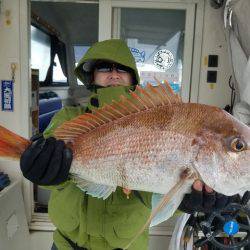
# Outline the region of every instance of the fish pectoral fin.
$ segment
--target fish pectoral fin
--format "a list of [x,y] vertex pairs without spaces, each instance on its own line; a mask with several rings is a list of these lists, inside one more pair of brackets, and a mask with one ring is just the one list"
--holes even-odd
[[86,191],[87,194],[97,198],[102,198],[104,200],[108,198],[111,194],[113,192],[116,190],[116,187],[112,186],[109,186],[101,184],[89,183],[89,184],[83,187],[79,185],[78,186],[81,190]]
[[[152,220],[150,224],[150,227],[155,226],[167,220],[171,217],[172,217],[175,212],[178,208],[178,207],[182,200],[184,195],[181,189],[163,208],[159,211],[158,212]],[[162,194],[154,193],[152,196],[152,200],[151,202],[152,206],[152,210],[155,210],[163,199],[164,199],[164,195]]]
[[[185,170],[181,174],[179,184],[177,182],[174,195],[172,195],[172,197],[168,199],[168,197],[171,197],[169,193],[165,195],[157,193],[152,194],[152,199],[151,201],[153,214],[152,219],[150,225],[150,227],[155,226],[167,220],[172,216],[173,216],[175,212],[178,208],[185,194],[186,193],[187,193],[190,188],[190,186],[193,181],[193,179],[196,179],[196,175],[191,171],[189,169]],[[190,171],[190,173],[187,172]]]
[[87,194],[93,196],[91,197],[101,198],[104,200],[108,198],[111,194],[113,192],[115,192],[116,188],[115,186],[110,186],[102,184],[98,184],[88,181],[82,179],[78,177],[72,177],[75,182],[79,188]]
[[[151,214],[145,224],[132,239],[129,243],[124,249],[128,249],[131,245],[144,231],[151,223],[154,217],[167,205],[171,202],[171,201],[177,194],[182,193],[182,194],[182,198],[184,195],[183,191],[189,181],[193,179],[193,173],[188,167],[181,172],[179,181],[164,195],[160,201],[159,198],[156,207],[152,210]],[[174,208],[173,210],[172,208],[170,212],[174,212]]]

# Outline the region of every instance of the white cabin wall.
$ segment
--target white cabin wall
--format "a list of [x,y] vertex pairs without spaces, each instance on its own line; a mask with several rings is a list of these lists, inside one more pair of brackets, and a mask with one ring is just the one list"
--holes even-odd
[[[29,119],[30,80],[28,62],[28,57],[24,54],[28,53],[28,26],[27,28],[28,18],[27,14],[28,8],[27,2],[23,0],[1,0],[0,25],[0,35],[1,39],[0,54],[0,80],[11,80],[11,64],[15,62],[16,66],[14,88],[14,112],[2,111],[0,110],[0,124],[6,127],[12,131],[29,139],[30,117]],[[7,173],[9,173],[11,177],[17,179],[21,177],[18,163],[11,161],[6,161],[0,160],[0,171],[3,170]],[[6,23],[8,18],[10,23]],[[9,19],[6,14],[9,13]]]
[[[228,48],[226,42],[226,37],[224,28],[223,17],[223,9],[213,9],[210,5],[209,1],[207,0],[205,2],[204,24],[203,33],[202,56],[201,61],[200,78],[199,89],[198,102],[206,104],[213,105],[223,108],[228,104],[230,104],[230,89],[228,85],[229,78],[232,73],[230,62],[230,58],[228,52]],[[205,57],[209,55],[219,55],[218,68],[208,68],[204,63]],[[212,90],[210,87],[210,85],[207,81],[207,70],[217,70],[217,82]]]
[[[28,139],[31,136],[29,108],[30,98],[30,78],[29,60],[27,56],[29,53],[29,35],[28,18],[29,6],[27,0],[1,0],[0,21],[0,35],[1,39],[0,54],[0,80],[11,80],[11,63],[15,63],[16,66],[14,88],[14,111],[12,112],[0,111],[0,124],[6,127],[16,133]],[[23,179],[20,171],[19,162],[0,160],[0,171],[3,171],[8,174],[12,182]],[[32,199],[33,195],[30,188],[31,185],[29,181],[24,180],[22,184],[23,196],[27,221],[31,221],[31,205],[30,200]]]

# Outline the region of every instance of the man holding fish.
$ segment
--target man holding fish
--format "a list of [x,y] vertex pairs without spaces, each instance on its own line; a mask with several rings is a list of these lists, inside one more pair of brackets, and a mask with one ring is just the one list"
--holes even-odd
[[[87,107],[66,107],[57,113],[44,133],[44,137],[36,139],[24,152],[21,157],[21,169],[25,177],[36,184],[44,186],[52,191],[48,207],[49,216],[57,229],[54,233],[54,244],[52,249],[67,250],[73,249],[106,250],[122,249],[127,245],[138,231],[143,227],[151,213],[152,192],[136,191],[119,187],[104,199],[95,198],[79,189],[69,174],[73,157],[71,149],[61,140],[55,139],[54,135],[55,129],[65,122],[85,113],[91,114],[95,109],[119,100],[121,95],[128,96],[130,91],[134,91],[136,86],[139,82],[139,76],[134,59],[125,42],[117,39],[111,39],[94,44],[86,53],[79,63],[75,70],[75,74],[92,92]],[[223,207],[229,202],[228,197],[217,193],[197,179],[193,185],[191,194],[186,195],[179,208],[186,212],[202,211],[209,212],[215,207]],[[128,249],[133,250],[148,250],[148,230],[145,230]]]

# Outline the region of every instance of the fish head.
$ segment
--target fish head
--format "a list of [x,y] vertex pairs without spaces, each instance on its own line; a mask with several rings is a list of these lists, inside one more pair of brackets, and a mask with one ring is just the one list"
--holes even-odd
[[250,190],[250,128],[223,110],[219,109],[214,109],[211,115],[204,119],[200,131],[195,135],[197,136],[194,140],[194,144],[199,144],[198,151],[194,165],[202,181],[212,188],[217,192],[227,195],[233,195],[245,191]]

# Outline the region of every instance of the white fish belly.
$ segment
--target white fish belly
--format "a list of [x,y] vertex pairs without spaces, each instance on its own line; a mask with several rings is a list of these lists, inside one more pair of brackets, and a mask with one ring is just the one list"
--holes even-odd
[[166,152],[157,152],[157,155],[151,155],[147,153],[148,158],[144,158],[140,155],[118,156],[110,156],[104,159],[95,159],[84,164],[79,160],[73,160],[71,169],[71,173],[75,174],[79,177],[90,182],[112,186],[126,187],[132,190],[136,190],[152,192],[165,194],[178,182],[181,172],[187,167],[192,168],[190,161],[185,156],[181,158],[183,152],[179,151],[171,152],[166,155]]

